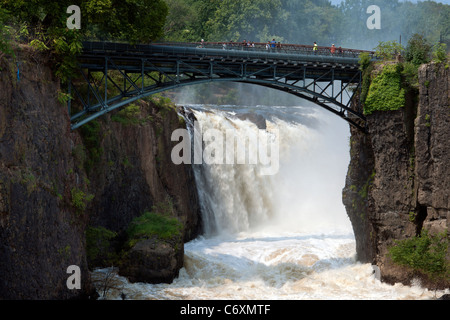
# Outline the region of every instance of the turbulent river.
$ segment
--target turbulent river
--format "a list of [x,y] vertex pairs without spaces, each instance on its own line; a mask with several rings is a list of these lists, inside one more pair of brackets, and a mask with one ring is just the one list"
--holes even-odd
[[251,107],[229,106],[185,105],[195,116],[203,132],[224,133],[223,141],[227,141],[225,134],[230,128],[235,134],[267,141],[277,142],[278,159],[271,158],[272,172],[261,174],[261,167],[268,167],[267,163],[241,164],[237,162],[225,164],[193,164],[202,208],[206,233],[185,245],[185,261],[178,277],[170,284],[129,283],[125,278],[116,275],[110,279],[106,291],[104,277],[114,275],[110,269],[100,269],[93,272],[92,277],[97,284],[99,294],[105,299],[120,299],[122,292],[129,299],[191,300],[204,299],[260,300],[343,299],[431,299],[435,297],[435,293],[419,286],[389,285],[379,281],[371,265],[358,263],[355,259],[355,241],[351,225],[344,208],[341,197],[349,160],[349,129],[347,123],[328,112],[317,107],[297,106],[284,107],[262,106]]

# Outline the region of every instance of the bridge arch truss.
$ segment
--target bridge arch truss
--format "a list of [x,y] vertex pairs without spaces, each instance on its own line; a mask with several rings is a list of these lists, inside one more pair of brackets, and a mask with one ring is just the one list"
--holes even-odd
[[161,45],[160,44],[131,46],[127,44],[86,42],[79,60],[79,75],[76,80],[70,81],[69,90],[70,96],[79,100],[82,109],[74,110],[71,99],[68,104],[72,130],[104,114],[137,100],[156,93],[189,85],[221,81],[229,81],[255,84],[289,93],[314,103],[337,115],[362,131],[366,130],[366,120],[354,98],[361,90],[361,73],[359,69],[357,56],[335,56],[287,51],[247,50],[228,48],[204,48]]

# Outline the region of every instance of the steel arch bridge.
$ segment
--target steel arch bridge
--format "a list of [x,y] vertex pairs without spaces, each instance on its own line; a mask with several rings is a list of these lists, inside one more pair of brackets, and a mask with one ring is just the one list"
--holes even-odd
[[122,43],[92,42],[84,42],[82,54],[78,58],[80,75],[77,79],[69,81],[69,97],[78,97],[81,107],[77,111],[70,99],[68,105],[72,129],[75,129],[104,114],[137,100],[156,93],[189,85],[219,81],[232,81],[259,85],[289,93],[314,103],[339,116],[362,131],[366,131],[366,120],[358,103],[354,103],[353,99],[361,89],[361,73],[358,62],[360,52],[368,52],[374,60],[374,52],[339,48],[333,55],[328,48],[320,47],[315,52],[311,46],[297,45],[287,45],[272,47],[262,43],[248,45],[240,43],[159,43],[147,45],[133,45]]

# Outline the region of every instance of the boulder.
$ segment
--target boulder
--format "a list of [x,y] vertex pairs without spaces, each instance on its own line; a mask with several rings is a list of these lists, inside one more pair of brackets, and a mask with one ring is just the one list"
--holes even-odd
[[150,239],[143,239],[138,241],[125,255],[119,268],[119,274],[128,278],[129,282],[162,283],[170,283],[178,276],[179,272],[183,265],[184,248],[181,236],[176,239],[164,240],[155,237]]

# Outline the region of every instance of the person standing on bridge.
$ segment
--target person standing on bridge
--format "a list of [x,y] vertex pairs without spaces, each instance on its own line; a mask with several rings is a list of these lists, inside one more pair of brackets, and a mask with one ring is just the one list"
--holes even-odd
[[245,38],[242,43],[242,50],[246,50],[247,48],[247,42]]
[[276,45],[276,41],[274,38],[271,42],[271,50],[275,51]]
[[332,44],[330,51],[332,55],[334,55],[336,51],[336,48],[334,44]]
[[318,51],[318,46],[316,42],[314,42],[313,49],[314,54],[316,55]]

